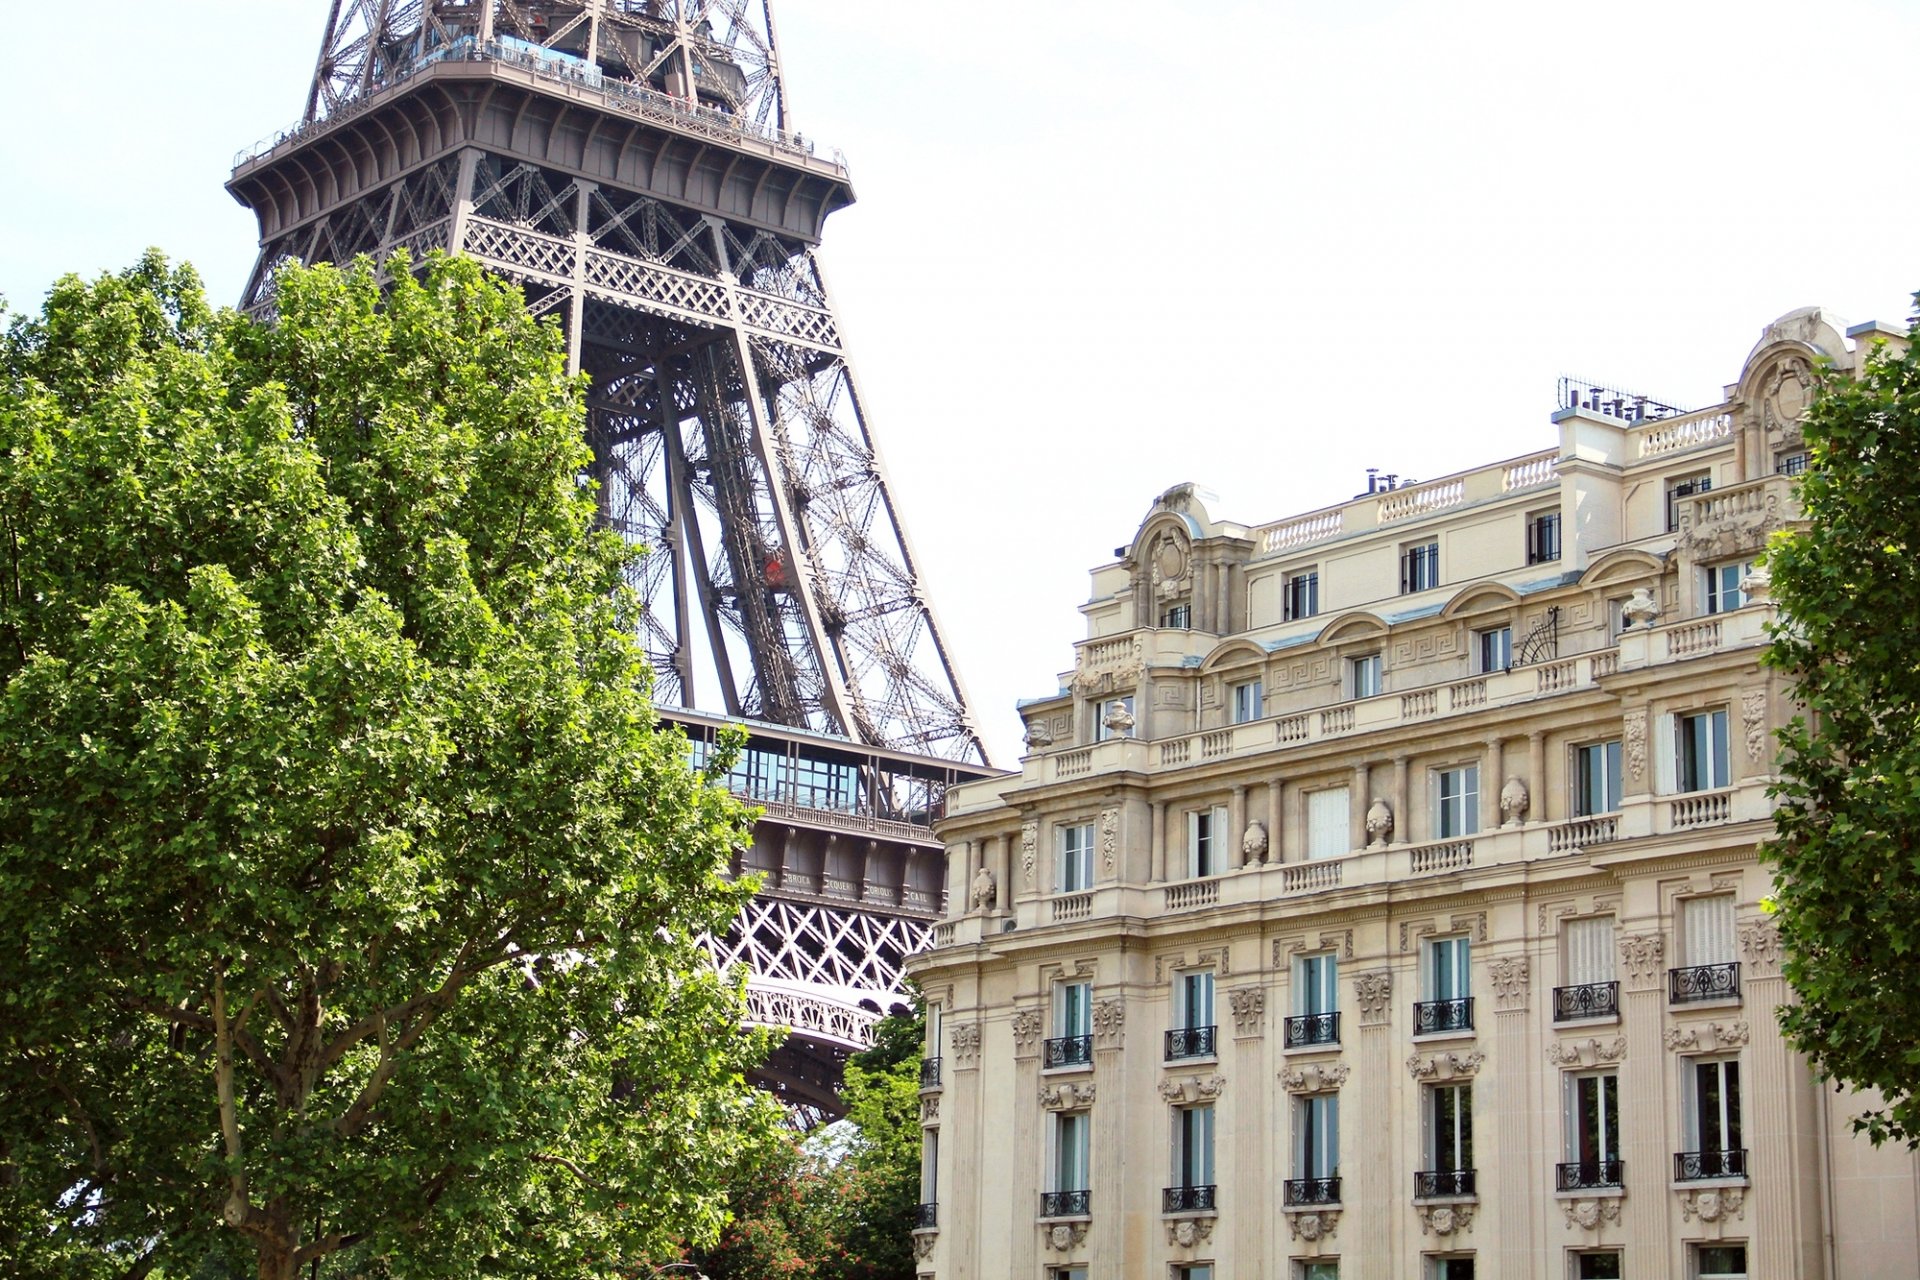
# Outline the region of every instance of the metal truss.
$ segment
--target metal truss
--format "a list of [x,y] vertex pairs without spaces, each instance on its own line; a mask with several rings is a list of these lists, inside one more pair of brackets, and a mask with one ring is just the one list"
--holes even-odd
[[710,943],[711,952],[721,969],[745,964],[759,981],[820,994],[838,1004],[856,1006],[862,997],[877,1002],[880,1008],[908,999],[903,960],[931,943],[931,922],[821,904],[786,900],[764,894],[753,899],[726,936]]

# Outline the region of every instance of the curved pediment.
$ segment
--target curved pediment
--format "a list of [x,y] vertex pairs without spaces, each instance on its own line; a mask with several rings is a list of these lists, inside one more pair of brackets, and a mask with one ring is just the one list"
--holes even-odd
[[1376,614],[1366,611],[1353,611],[1338,616],[1325,626],[1316,638],[1322,644],[1360,639],[1376,635],[1384,635],[1388,629],[1387,624]]
[[1636,549],[1621,549],[1599,556],[1582,574],[1579,581],[1581,586],[1596,586],[1607,582],[1633,579],[1663,572],[1665,564],[1664,557]]
[[1226,667],[1249,662],[1264,662],[1269,654],[1263,646],[1243,638],[1225,640],[1203,658],[1200,670],[1210,673]]
[[1444,605],[1440,612],[1441,617],[1450,618],[1485,610],[1510,608],[1520,602],[1520,596],[1512,589],[1500,583],[1478,583],[1465,587]]

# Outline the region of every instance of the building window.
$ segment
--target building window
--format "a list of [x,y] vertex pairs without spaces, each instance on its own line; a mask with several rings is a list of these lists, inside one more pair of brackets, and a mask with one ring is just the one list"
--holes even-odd
[[1425,999],[1415,1005],[1415,1035],[1468,1031],[1474,1027],[1470,979],[1470,939],[1465,935],[1430,939],[1425,945],[1426,952],[1424,970]]
[[939,1129],[923,1129],[923,1145],[921,1169],[920,1211],[917,1222],[920,1226],[937,1226],[937,1217],[933,1211],[938,1202],[937,1191],[937,1174]]
[[1263,688],[1261,680],[1256,680],[1235,684],[1232,688],[1232,724],[1246,723],[1260,719],[1264,714]]
[[1512,637],[1510,625],[1475,632],[1475,650],[1479,673],[1491,673],[1509,670],[1512,665]]
[[1683,899],[1680,904],[1679,967],[1670,970],[1670,1001],[1674,1003],[1739,998],[1739,972],[1734,957],[1734,899],[1730,893]]
[[1174,1113],[1173,1183],[1168,1189],[1162,1208],[1169,1213],[1214,1209],[1214,1107],[1210,1104],[1177,1108]]
[[1621,743],[1618,739],[1580,746],[1575,749],[1575,812],[1577,816],[1593,816],[1617,811],[1621,804]]
[[1340,1280],[1338,1261],[1300,1261],[1295,1263],[1295,1272],[1296,1280]]
[[1401,558],[1401,590],[1404,595],[1432,589],[1440,584],[1438,549],[1437,540],[1413,545],[1403,548]]
[[1376,653],[1350,658],[1348,662],[1349,686],[1350,696],[1355,699],[1377,696],[1382,692],[1382,654]]
[[1349,790],[1345,787],[1335,787],[1309,792],[1306,797],[1307,839],[1307,858],[1314,859],[1344,855],[1351,849]]
[[1744,606],[1748,602],[1740,584],[1751,569],[1751,562],[1733,562],[1705,567],[1701,570],[1702,578],[1703,612],[1708,615],[1730,612]]
[[1179,1265],[1174,1267],[1173,1272],[1174,1280],[1214,1280],[1215,1273],[1213,1265],[1209,1263]]
[[1622,1280],[1623,1273],[1621,1255],[1618,1251],[1584,1252],[1573,1255],[1572,1280]]
[[1531,565],[1558,561],[1561,557],[1561,516],[1558,510],[1536,513],[1527,519],[1527,563]]
[[1683,1094],[1688,1151],[1676,1153],[1675,1181],[1746,1177],[1746,1153],[1742,1138],[1739,1063],[1737,1059],[1686,1059],[1687,1080]]
[[1294,1012],[1285,1026],[1285,1048],[1296,1048],[1339,1044],[1339,1019],[1337,999],[1338,974],[1337,955],[1330,952],[1298,957],[1294,965]]
[[1116,738],[1133,737],[1134,711],[1134,696],[1127,696],[1106,700],[1096,705],[1096,722],[1094,728],[1094,740],[1098,742]]
[[1472,1124],[1472,1091],[1470,1083],[1429,1085],[1425,1092],[1426,1168],[1415,1174],[1415,1193],[1416,1197],[1457,1196],[1475,1194]]
[[1061,892],[1080,892],[1092,887],[1094,825],[1088,823],[1058,826],[1057,873],[1057,889]]
[[930,1002],[926,1007],[924,1023],[925,1033],[920,1071],[920,1083],[923,1088],[937,1087],[942,1083],[940,1047],[943,1042],[943,1005]]
[[1162,628],[1177,629],[1191,629],[1191,604],[1187,601],[1170,606],[1162,612],[1160,624]]
[[1693,1244],[1692,1271],[1689,1280],[1747,1280],[1747,1252],[1744,1244],[1726,1245]]
[[1090,1212],[1089,1173],[1090,1116],[1085,1112],[1064,1112],[1055,1114],[1052,1150],[1053,1174],[1050,1191],[1042,1194],[1042,1217],[1083,1216]]
[[1044,1044],[1043,1067],[1047,1069],[1090,1065],[1092,1038],[1091,1009],[1091,983],[1083,982],[1057,982],[1053,988],[1053,1034]]
[[1620,1147],[1617,1073],[1601,1072],[1567,1076],[1567,1161],[1558,1167],[1557,1188],[1562,1191],[1623,1186]]
[[1429,1257],[1427,1275],[1432,1280],[1474,1280],[1475,1272],[1473,1255],[1455,1255],[1440,1257]]
[[1291,621],[1305,619],[1317,615],[1319,611],[1317,569],[1308,569],[1288,575],[1285,583],[1283,603],[1283,621]]
[[1791,476],[1798,476],[1805,473],[1810,463],[1810,453],[1804,450],[1784,452],[1775,455],[1776,474]]
[[1221,874],[1226,868],[1226,842],[1229,838],[1227,810],[1222,806],[1209,809],[1188,812],[1187,874],[1191,879]]
[[1328,1093],[1297,1097],[1294,1106],[1292,1179],[1285,1185],[1283,1200],[1288,1205],[1336,1204],[1340,1197],[1338,1149],[1338,1094]]
[[1089,1274],[1088,1267],[1072,1267],[1050,1268],[1048,1272],[1048,1280],[1088,1280]]
[[1678,530],[1681,505],[1686,498],[1712,490],[1711,477],[1708,473],[1669,482],[1666,497],[1667,531],[1672,532]]
[[1724,708],[1679,716],[1677,722],[1678,787],[1682,793],[1723,788],[1729,786],[1728,713]]
[[1172,1025],[1166,1036],[1166,1059],[1171,1060],[1213,1056],[1216,1051],[1215,994],[1215,976],[1212,970],[1195,970],[1176,974],[1173,994]]
[[1476,833],[1479,811],[1478,765],[1465,766],[1437,771],[1436,833],[1439,839],[1461,838]]
[[1562,986],[1555,988],[1553,995],[1553,1015],[1556,1022],[1619,1015],[1618,985],[1615,973],[1615,922],[1612,915],[1567,921],[1562,928]]

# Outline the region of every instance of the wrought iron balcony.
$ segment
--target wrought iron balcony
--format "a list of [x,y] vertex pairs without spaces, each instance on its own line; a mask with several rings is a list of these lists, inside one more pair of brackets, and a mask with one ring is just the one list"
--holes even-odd
[[1740,997],[1739,962],[1722,963],[1671,969],[1669,973],[1670,1003],[1676,1004],[1707,1000],[1736,999]]
[[1048,1069],[1062,1067],[1087,1065],[1091,1063],[1092,1040],[1091,1035],[1048,1038],[1043,1043],[1043,1067]]
[[1624,1162],[1616,1159],[1561,1163],[1557,1165],[1557,1190],[1564,1191],[1623,1187]]
[[1198,1057],[1213,1057],[1216,1052],[1216,1027],[1212,1025],[1171,1030],[1165,1034],[1165,1059],[1170,1061]]
[[914,1230],[932,1229],[938,1227],[937,1203],[923,1203],[916,1206],[914,1218]]
[[1553,1020],[1557,1022],[1604,1017],[1617,1017],[1619,1013],[1618,981],[1553,988]]
[[1321,1045],[1335,1045],[1339,1044],[1340,1015],[1336,1012],[1330,1012],[1289,1017],[1285,1019],[1284,1038],[1284,1047],[1289,1049]]
[[1415,1034],[1420,1035],[1473,1030],[1473,998],[1457,999],[1417,1002],[1414,1007],[1415,1015]]
[[1090,1212],[1090,1190],[1042,1192],[1040,1216],[1044,1218],[1087,1216]]
[[1210,1211],[1216,1210],[1216,1185],[1209,1184],[1168,1187],[1163,1190],[1163,1213]]
[[941,1085],[941,1075],[942,1057],[935,1056],[921,1059],[919,1081],[921,1088],[937,1087]]
[[1732,1149],[1675,1153],[1674,1161],[1674,1181],[1688,1181],[1708,1179],[1747,1178],[1747,1149]]
[[1283,1186],[1285,1204],[1289,1206],[1306,1206],[1338,1203],[1340,1199],[1341,1179],[1337,1177],[1286,1180]]
[[1472,1169],[1419,1171],[1414,1174],[1415,1182],[1414,1194],[1416,1198],[1459,1196],[1471,1196],[1476,1194],[1476,1171]]

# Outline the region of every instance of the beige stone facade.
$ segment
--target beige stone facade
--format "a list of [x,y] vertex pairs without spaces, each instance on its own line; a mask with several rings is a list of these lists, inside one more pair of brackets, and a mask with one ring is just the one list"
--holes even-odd
[[1812,362],[1855,362],[1885,326],[1846,327],[1813,309],[1770,324],[1719,406],[1689,413],[1580,384],[1566,387],[1551,446],[1534,455],[1377,491],[1320,511],[1252,528],[1216,519],[1186,485],[1162,495],[1116,562],[1094,570],[1087,631],[1057,695],[1022,704],[1030,748],[1017,773],[956,790],[945,821],[951,913],[913,969],[935,1013],[922,1099],[929,1169],[916,1253],[939,1280],[1105,1277],[1355,1280],[1914,1276],[1920,1273],[1920,1184],[1912,1155],[1871,1148],[1848,1131],[1860,1100],[1824,1091],[1781,1039],[1773,1010],[1788,999],[1754,845],[1769,833],[1774,728],[1789,714],[1789,688],[1758,663],[1772,609],[1750,563],[1769,532],[1790,524]]

